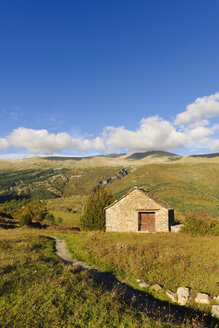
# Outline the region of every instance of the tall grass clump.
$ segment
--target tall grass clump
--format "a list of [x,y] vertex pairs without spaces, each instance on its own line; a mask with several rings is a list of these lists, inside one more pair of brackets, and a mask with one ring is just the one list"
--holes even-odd
[[198,235],[202,236],[209,235],[219,235],[219,224],[218,220],[211,217],[209,213],[205,212],[195,212],[193,213],[188,213],[185,217],[185,222],[183,227],[181,231],[184,232],[189,233],[194,236],[198,236]]

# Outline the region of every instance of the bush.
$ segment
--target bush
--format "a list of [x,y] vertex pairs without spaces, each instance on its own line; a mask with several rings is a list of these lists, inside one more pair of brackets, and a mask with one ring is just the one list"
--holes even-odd
[[21,214],[19,222],[21,226],[28,225],[26,226],[31,226],[32,222],[32,214],[29,208],[24,208]]
[[105,217],[105,212],[104,208],[111,204],[112,203],[114,199],[112,195],[103,187],[100,187],[96,192],[89,195],[86,204],[85,204],[83,213],[80,224],[83,230],[103,230],[105,231],[106,222]]
[[185,223],[182,229],[181,228],[181,232],[186,232],[192,234],[193,236],[202,235],[200,236],[209,235],[219,235],[219,223],[217,219],[213,219],[210,215],[209,213],[203,212],[196,212],[194,213],[189,213],[187,214],[185,219]]
[[53,214],[49,213],[48,212],[45,216],[44,221],[48,222],[46,223],[54,224],[55,222],[55,218]]

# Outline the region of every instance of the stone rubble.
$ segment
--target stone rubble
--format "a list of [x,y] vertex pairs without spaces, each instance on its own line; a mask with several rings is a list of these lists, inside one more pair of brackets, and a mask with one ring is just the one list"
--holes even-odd
[[212,308],[211,313],[212,317],[214,317],[218,319],[219,319],[219,305],[213,305]]
[[175,225],[171,225],[171,232],[177,233],[180,232],[180,231],[184,225],[182,224],[179,224]]
[[162,291],[162,287],[158,284],[155,284],[151,286],[151,289],[158,292],[161,291]]
[[171,302],[177,302],[177,294],[173,292],[170,290],[166,290],[166,292],[165,292],[168,297],[173,301]]
[[183,306],[184,305],[188,302],[189,296],[189,288],[185,287],[180,287],[177,289],[178,303],[178,304]]
[[150,286],[148,283],[144,282],[140,282],[139,285],[139,287],[144,288],[149,288]]
[[209,296],[208,294],[202,293],[198,293],[195,299],[195,302],[201,304],[208,304],[210,303]]
[[218,304],[219,302],[219,295],[214,297],[213,296],[213,300],[217,302]]

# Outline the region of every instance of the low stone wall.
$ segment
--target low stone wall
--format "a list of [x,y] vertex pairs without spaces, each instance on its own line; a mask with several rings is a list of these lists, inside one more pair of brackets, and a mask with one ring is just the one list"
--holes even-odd
[[212,317],[219,319],[219,295],[212,298],[210,298],[208,294],[200,292],[198,293],[197,294],[195,298],[192,298],[191,293],[191,288],[187,287],[179,287],[176,292],[170,291],[172,290],[166,290],[164,289],[158,284],[151,285],[144,281],[140,279],[136,279],[137,282],[139,287],[145,289],[150,289],[153,291],[164,293],[169,297],[173,303],[177,303],[182,306],[186,305],[188,303],[192,300],[196,302],[198,304],[212,305],[211,309],[211,313]]

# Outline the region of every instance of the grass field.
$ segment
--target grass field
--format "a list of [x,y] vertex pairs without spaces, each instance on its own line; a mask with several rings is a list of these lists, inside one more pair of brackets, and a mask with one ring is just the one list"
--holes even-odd
[[79,213],[70,213],[62,211],[50,211],[54,216],[57,220],[58,217],[61,217],[63,219],[62,223],[65,224],[71,225],[77,227],[79,227],[80,220],[81,214]]
[[[47,238],[39,235],[36,230],[25,230],[19,229],[7,231],[0,229],[0,256],[1,260],[0,269],[1,274],[0,287],[0,324],[1,328],[18,327],[58,327],[85,327],[95,328],[104,327],[116,327],[114,328],[135,327],[189,327],[189,325],[179,325],[163,322],[157,317],[149,317],[146,313],[136,309],[117,299],[114,293],[103,289],[92,280],[89,273],[73,270],[71,266],[64,265],[54,254],[53,246],[53,242]],[[202,327],[197,324],[196,327]]]
[[[136,287],[136,278],[141,279],[147,282],[151,285],[157,283],[161,285],[166,289],[174,290],[174,293],[179,286],[187,286],[191,288],[192,295],[195,296],[197,292],[205,292],[212,296],[218,295],[218,273],[219,263],[218,259],[219,247],[219,238],[215,237],[195,237],[185,234],[164,233],[154,234],[115,233],[85,232],[81,232],[76,234],[59,234],[59,237],[65,240],[69,249],[73,256],[102,269],[113,272],[122,279]],[[162,299],[167,299],[165,295],[160,295]],[[196,303],[191,306],[197,307]],[[158,294],[152,292],[156,297]]]

